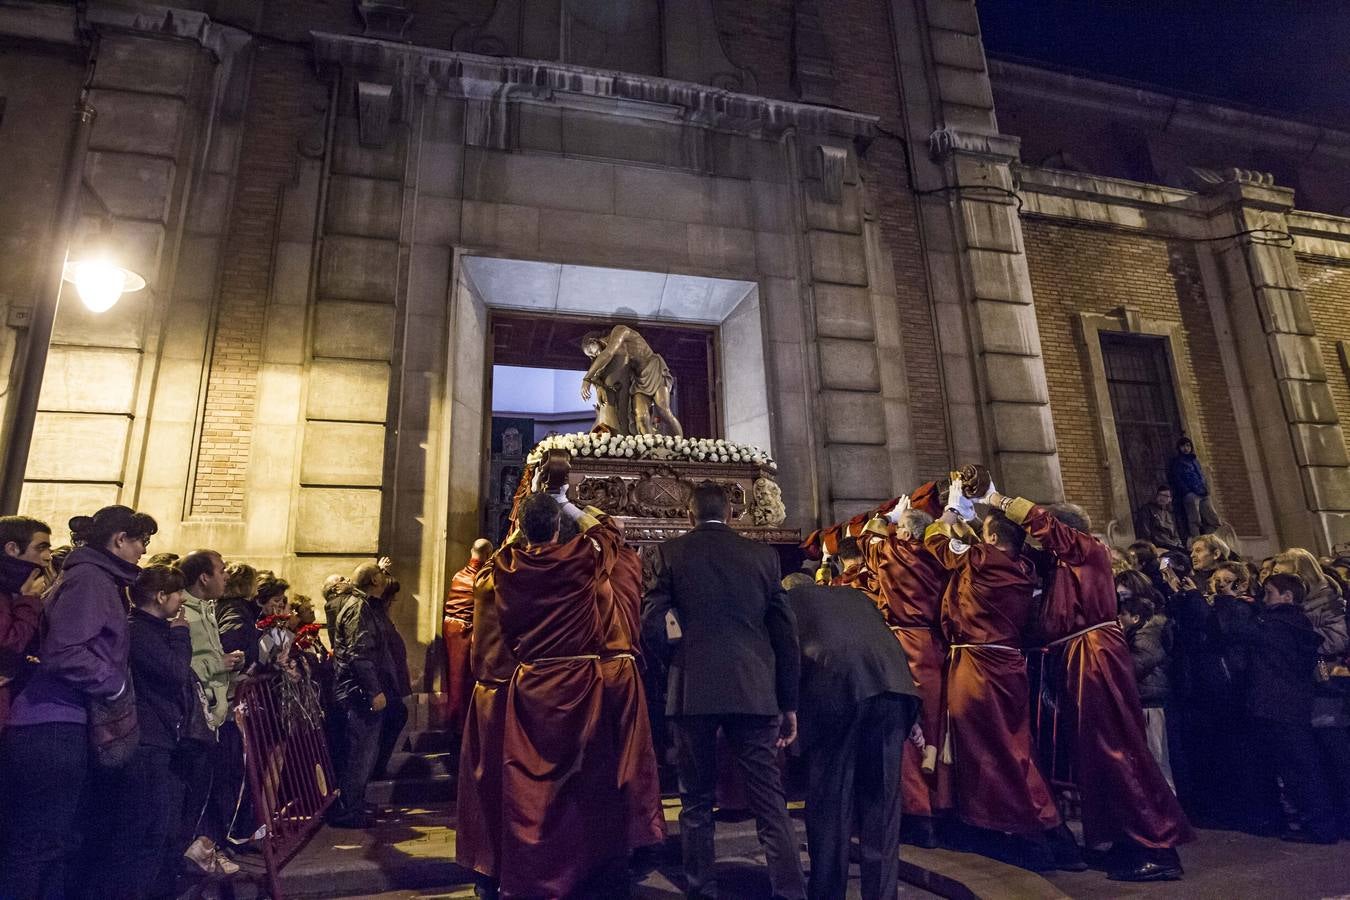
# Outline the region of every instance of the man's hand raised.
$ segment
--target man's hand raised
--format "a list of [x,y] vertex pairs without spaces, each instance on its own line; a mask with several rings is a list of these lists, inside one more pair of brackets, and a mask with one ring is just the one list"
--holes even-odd
[[779,736],[775,742],[775,746],[780,749],[788,747],[797,740],[798,730],[797,715],[795,711],[789,711],[780,713]]
[[34,597],[41,596],[48,586],[46,574],[43,569],[39,568],[33,570],[20,588],[19,592],[20,596],[25,596]]

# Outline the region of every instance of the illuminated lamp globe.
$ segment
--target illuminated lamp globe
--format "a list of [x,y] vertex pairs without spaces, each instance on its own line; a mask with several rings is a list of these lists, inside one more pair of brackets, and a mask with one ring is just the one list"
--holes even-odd
[[118,266],[105,257],[97,257],[89,259],[68,261],[63,269],[63,279],[73,284],[82,302],[91,312],[101,313],[111,308],[124,293],[139,291],[146,286],[145,279],[133,271]]

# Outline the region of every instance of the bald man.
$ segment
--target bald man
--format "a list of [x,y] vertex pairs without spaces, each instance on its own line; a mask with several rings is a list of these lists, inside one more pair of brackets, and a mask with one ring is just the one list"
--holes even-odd
[[475,580],[484,563],[491,558],[495,548],[492,542],[485,538],[479,538],[472,544],[469,560],[451,579],[444,606],[442,632],[445,650],[445,678],[442,689],[447,698],[447,720],[454,734],[461,734],[474,684],[470,660],[472,637]]

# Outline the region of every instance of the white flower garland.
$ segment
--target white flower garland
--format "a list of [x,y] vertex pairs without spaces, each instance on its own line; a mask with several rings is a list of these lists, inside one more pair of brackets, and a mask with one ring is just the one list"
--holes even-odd
[[548,450],[563,449],[578,457],[652,459],[718,463],[751,463],[763,466],[770,472],[777,472],[777,465],[771,456],[757,448],[720,439],[702,438],[677,438],[665,435],[626,435],[583,433],[554,435],[544,439],[528,454],[527,463],[538,466]]

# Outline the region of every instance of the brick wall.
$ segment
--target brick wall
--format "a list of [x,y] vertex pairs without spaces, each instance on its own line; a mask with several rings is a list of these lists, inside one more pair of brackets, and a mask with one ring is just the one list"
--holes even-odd
[[[1350,265],[1326,263],[1300,259],[1299,266],[1307,300],[1318,335],[1325,369],[1338,416],[1343,429],[1350,429],[1350,374],[1342,361],[1338,345],[1342,341],[1350,341],[1350,277]],[[1350,430],[1346,430],[1347,440],[1350,441]]]
[[312,125],[314,109],[314,75],[303,50],[266,43],[259,49],[252,73],[249,100],[244,116],[238,177],[226,238],[190,514],[203,517],[239,517],[243,511],[245,479],[254,425],[265,309],[268,298],[281,190],[294,176],[297,144],[304,129]]
[[1196,385],[1201,429],[1209,459],[1203,460],[1215,488],[1220,515],[1242,534],[1261,533],[1211,318],[1192,250],[1183,242],[1026,219],[1023,226],[1066,496],[1084,506],[1097,522],[1108,521],[1110,487],[1102,440],[1092,407],[1090,373],[1076,313],[1110,314],[1123,305],[1137,309],[1143,318],[1181,323],[1185,347],[1180,376],[1184,385]]
[[[885,246],[889,249],[895,273],[913,426],[916,466],[921,479],[946,472],[951,462],[939,373],[939,361],[920,243],[917,210],[909,179],[904,142],[895,137],[904,130],[887,5],[869,0],[835,0],[819,4],[835,71],[834,104],[851,110],[880,116],[881,131],[868,150],[862,165],[870,199],[874,205]],[[795,100],[791,85],[792,0],[721,1],[716,5],[719,29],[730,60],[755,71],[761,95]]]

